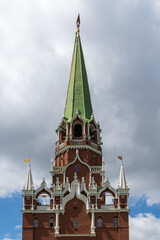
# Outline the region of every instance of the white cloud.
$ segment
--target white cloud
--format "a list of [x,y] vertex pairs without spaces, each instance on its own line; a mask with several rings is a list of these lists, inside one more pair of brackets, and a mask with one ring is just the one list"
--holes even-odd
[[6,237],[10,237],[12,235],[9,233],[7,233],[3,236]]
[[144,240],[148,239],[159,240],[160,232],[160,218],[157,218],[153,215],[149,213],[144,213],[146,214],[139,214],[135,217],[130,217],[130,240]]
[[1,240],[15,240],[11,238],[6,238],[6,237]]
[[15,229],[22,229],[22,225],[17,225],[16,224]]

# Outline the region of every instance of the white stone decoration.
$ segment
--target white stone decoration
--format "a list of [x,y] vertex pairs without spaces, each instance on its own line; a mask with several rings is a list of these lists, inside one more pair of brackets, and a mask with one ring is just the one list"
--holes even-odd
[[67,203],[68,202],[76,196],[79,200],[83,201],[86,206],[86,211],[89,210],[89,205],[88,198],[82,194],[81,195],[80,188],[80,184],[78,180],[77,181],[76,176],[75,174],[75,179],[71,184],[71,190],[70,194],[69,194],[63,198],[62,205],[61,207],[63,212],[65,210],[65,206]]
[[47,186],[44,178],[43,178],[40,188],[39,188],[36,190],[34,195],[36,196],[40,193],[44,191],[44,192],[48,193],[52,198],[53,193],[52,192]]
[[116,191],[111,185],[108,179],[108,177],[106,181],[107,182],[105,182],[103,187],[98,191],[98,197],[100,197],[101,193],[106,190],[109,189],[113,194],[114,192],[115,197],[116,195]]
[[87,189],[86,188],[86,184],[84,180],[84,177],[82,177],[81,188],[81,192],[84,191],[87,195],[88,197],[88,193],[89,193]]

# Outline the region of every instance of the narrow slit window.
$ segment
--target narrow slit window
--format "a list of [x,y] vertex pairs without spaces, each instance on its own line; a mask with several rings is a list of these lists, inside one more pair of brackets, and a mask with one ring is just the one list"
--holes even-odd
[[80,171],[79,165],[77,165],[76,168],[76,173],[79,173]]
[[54,225],[54,221],[53,218],[50,218],[49,222],[49,226],[51,229]]
[[102,227],[102,218],[100,217],[98,217],[97,222],[97,227]]
[[115,217],[113,221],[113,225],[114,227],[118,227],[119,225],[118,221],[118,217]]
[[76,228],[74,229],[78,228],[78,226],[77,219],[74,219],[73,222],[73,228]]
[[34,228],[38,228],[38,219],[36,217],[33,222],[33,226]]

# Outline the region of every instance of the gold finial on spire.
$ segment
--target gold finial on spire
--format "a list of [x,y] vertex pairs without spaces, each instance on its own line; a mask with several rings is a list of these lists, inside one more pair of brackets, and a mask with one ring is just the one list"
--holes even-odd
[[76,25],[77,23],[77,36],[79,36],[80,29],[79,31],[80,23],[80,14],[78,14],[77,20]]

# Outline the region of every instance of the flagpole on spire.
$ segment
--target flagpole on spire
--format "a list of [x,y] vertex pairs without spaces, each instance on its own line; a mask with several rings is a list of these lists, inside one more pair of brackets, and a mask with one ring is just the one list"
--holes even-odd
[[80,14],[78,14],[77,21],[76,20],[77,28],[77,38],[79,36],[80,28]]

